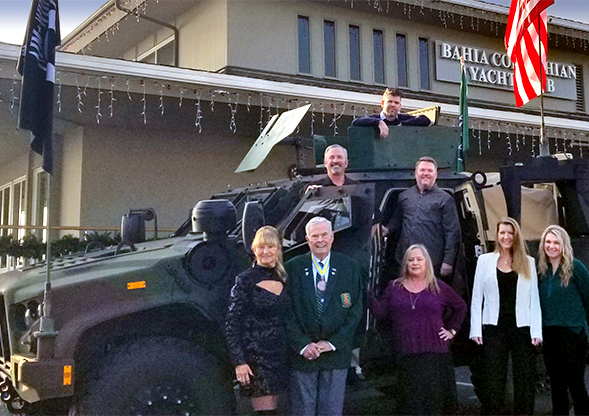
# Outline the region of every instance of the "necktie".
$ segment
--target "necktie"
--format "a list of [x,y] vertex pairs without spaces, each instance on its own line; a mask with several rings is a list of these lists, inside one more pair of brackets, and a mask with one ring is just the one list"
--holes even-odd
[[[324,293],[326,284],[325,277],[321,275],[318,270],[316,277],[316,297],[318,316],[321,319],[324,311],[324,303],[325,295]],[[318,262],[320,268],[323,269],[323,262]]]

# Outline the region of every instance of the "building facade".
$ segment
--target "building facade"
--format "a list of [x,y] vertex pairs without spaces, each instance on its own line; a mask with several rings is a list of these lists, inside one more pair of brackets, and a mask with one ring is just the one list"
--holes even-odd
[[[58,53],[55,117],[56,166],[51,182],[50,224],[74,227],[77,234],[86,227],[116,227],[129,208],[152,207],[157,211],[160,228],[171,229],[181,224],[196,201],[227,188],[247,185],[287,176],[296,159],[292,147],[278,145],[264,164],[253,173],[237,174],[233,172],[271,116],[308,103],[312,105],[295,135],[309,138],[314,134],[343,135],[353,118],[378,111],[381,92],[386,86],[403,90],[405,110],[441,105],[440,125],[457,125],[460,72],[459,58],[464,55],[469,83],[470,150],[467,155],[466,169],[492,171],[503,164],[529,161],[538,154],[540,117],[539,98],[516,110],[514,103],[511,65],[502,44],[509,9],[474,0],[247,0],[110,0],[65,39]],[[587,111],[589,25],[555,18],[549,19],[548,88],[544,98],[545,129],[551,152],[583,157],[589,153],[589,115]],[[39,158],[28,151],[28,135],[16,130],[20,81],[14,70],[20,48],[0,43],[0,198],[2,202],[0,225],[42,225],[47,217],[45,191],[47,176],[41,171]],[[1,233],[23,235],[23,230],[3,228]],[[11,266],[5,258],[0,269]]]

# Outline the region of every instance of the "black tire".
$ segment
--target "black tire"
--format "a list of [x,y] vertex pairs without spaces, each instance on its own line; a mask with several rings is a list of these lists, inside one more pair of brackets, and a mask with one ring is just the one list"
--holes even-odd
[[76,405],[76,414],[93,415],[227,415],[234,413],[235,401],[229,382],[222,376],[221,366],[213,356],[203,348],[184,340],[164,337],[154,337],[139,340],[121,348],[111,355],[89,383],[87,392]]

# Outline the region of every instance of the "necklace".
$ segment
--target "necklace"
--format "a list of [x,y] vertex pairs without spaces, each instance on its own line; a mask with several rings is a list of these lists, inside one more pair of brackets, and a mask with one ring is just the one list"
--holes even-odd
[[423,290],[419,292],[415,298],[414,300],[413,297],[413,293],[411,292],[409,292],[410,296],[411,309],[414,310],[415,310],[416,306],[415,307],[417,300],[423,291]]

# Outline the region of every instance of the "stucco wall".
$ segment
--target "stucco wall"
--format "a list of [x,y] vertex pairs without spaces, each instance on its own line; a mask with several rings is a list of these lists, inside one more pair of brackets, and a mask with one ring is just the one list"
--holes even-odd
[[131,208],[154,208],[158,215],[159,226],[163,228],[178,227],[187,217],[197,201],[208,198],[214,193],[226,190],[228,185],[236,187],[264,180],[286,177],[286,166],[294,162],[294,151],[289,147],[278,147],[271,152],[270,159],[254,174],[237,174],[233,173],[253,142],[255,135],[246,138],[224,134],[214,135],[196,135],[192,132],[143,130],[139,131],[86,127],[84,131],[81,212],[81,224],[88,226],[119,226],[121,217]]

